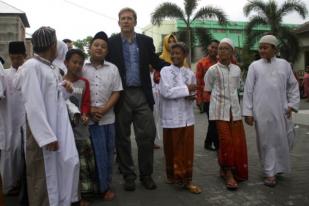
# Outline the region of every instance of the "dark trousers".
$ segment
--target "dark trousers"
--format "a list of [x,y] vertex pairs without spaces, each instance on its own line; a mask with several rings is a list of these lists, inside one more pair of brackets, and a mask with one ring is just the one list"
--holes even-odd
[[25,157],[24,146],[24,135],[25,135],[23,130],[21,127],[21,131],[22,135],[21,134],[22,142],[21,147],[22,147],[21,151],[22,151],[21,155],[22,155],[23,164],[22,168],[21,177],[21,184],[19,196],[19,205],[22,206],[27,206],[29,205],[28,201],[27,186],[26,166],[25,160],[26,161]]
[[205,142],[205,146],[211,146],[213,142],[215,149],[217,149],[219,148],[219,143],[217,130],[215,121],[213,121],[209,120],[209,107],[210,103],[209,102],[205,102],[204,105],[204,109],[206,112],[207,117],[208,121],[208,127]]
[[139,173],[140,177],[148,176],[152,175],[153,171],[153,149],[154,141],[156,134],[155,124],[154,120],[153,113],[148,104],[142,89],[140,88],[126,88],[122,93],[118,104],[116,110],[116,145],[118,156],[120,170],[123,175],[125,179],[136,179],[137,176],[135,172],[134,166],[134,162],[132,157],[131,142],[130,135],[131,137],[131,124],[133,123],[135,138],[137,144],[138,150],[138,157]]

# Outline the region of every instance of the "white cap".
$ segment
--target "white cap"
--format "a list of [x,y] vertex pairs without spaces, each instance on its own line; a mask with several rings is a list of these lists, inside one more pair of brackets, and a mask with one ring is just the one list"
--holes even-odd
[[228,38],[225,38],[221,40],[219,45],[222,43],[226,43],[231,46],[234,51],[234,44],[232,40]]
[[261,43],[265,43],[273,45],[274,45],[276,48],[278,44],[278,40],[275,36],[271,35],[266,35],[262,37],[259,42],[261,45]]

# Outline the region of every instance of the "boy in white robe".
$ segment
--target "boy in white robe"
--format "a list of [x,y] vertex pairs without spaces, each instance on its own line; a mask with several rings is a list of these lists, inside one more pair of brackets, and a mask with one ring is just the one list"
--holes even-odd
[[56,58],[57,52],[57,42],[55,30],[49,27],[41,27],[33,33],[32,38],[33,49],[36,55],[24,63],[20,69],[15,84],[18,89],[20,89],[23,96],[27,118],[26,156],[27,178],[28,187],[29,205],[34,206],[70,206],[71,202],[78,201],[78,196],[79,161],[74,139],[73,132],[70,123],[64,97],[73,91],[72,87],[72,83],[62,80],[59,70],[53,66],[51,62]]
[[[0,111],[2,116],[5,120],[5,145],[1,152],[1,158],[0,165],[1,173],[2,177],[3,189],[4,194],[18,194],[18,190],[21,183],[23,171],[24,163],[24,156],[22,156],[22,140],[24,136],[25,132],[25,111],[20,91],[16,90],[13,85],[13,81],[16,76],[18,68],[24,63],[26,56],[26,49],[23,41],[19,41],[15,42],[9,42],[9,56],[12,64],[10,68],[4,70],[3,89],[4,87],[5,97],[1,100]],[[27,193],[23,190],[24,195]]]
[[293,124],[291,120],[291,113],[298,110],[299,103],[300,99],[298,83],[293,74],[290,64],[285,60],[276,57],[277,47],[278,41],[274,35],[267,35],[262,37],[259,43],[259,51],[261,59],[253,62],[249,67],[245,87],[243,101],[243,115],[247,124],[251,125],[255,124],[257,139],[257,146],[265,177],[264,184],[272,187],[276,185],[276,175],[290,171],[290,164],[289,157],[290,145],[292,145],[294,137]]

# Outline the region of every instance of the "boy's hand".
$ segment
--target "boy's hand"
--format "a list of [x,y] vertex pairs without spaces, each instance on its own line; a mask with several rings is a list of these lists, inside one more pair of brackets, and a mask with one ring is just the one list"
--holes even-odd
[[294,110],[290,107],[288,107],[288,110],[286,114],[288,119],[290,119],[292,115],[292,110]]
[[73,91],[73,84],[69,81],[65,80],[62,82],[62,86],[66,89],[67,92],[72,93]]
[[58,141],[53,141],[55,142],[52,142],[46,145],[46,149],[49,151],[56,151],[60,148],[59,147]]
[[189,92],[194,92],[196,89],[196,84],[191,84],[187,85]]
[[89,119],[87,115],[85,114],[84,113],[81,117],[81,120],[84,125],[87,125],[89,121]]
[[253,126],[254,122],[254,118],[251,116],[245,116],[245,121],[248,125]]

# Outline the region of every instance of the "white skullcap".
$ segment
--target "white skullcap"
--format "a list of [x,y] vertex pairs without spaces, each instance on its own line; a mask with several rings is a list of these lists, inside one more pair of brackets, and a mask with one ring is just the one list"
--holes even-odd
[[234,44],[232,40],[228,38],[225,38],[221,40],[219,45],[222,43],[226,43],[231,46],[234,51]]
[[276,48],[278,44],[278,40],[275,36],[271,35],[266,35],[262,37],[259,42],[261,45],[261,43],[265,43],[273,45],[274,45]]

